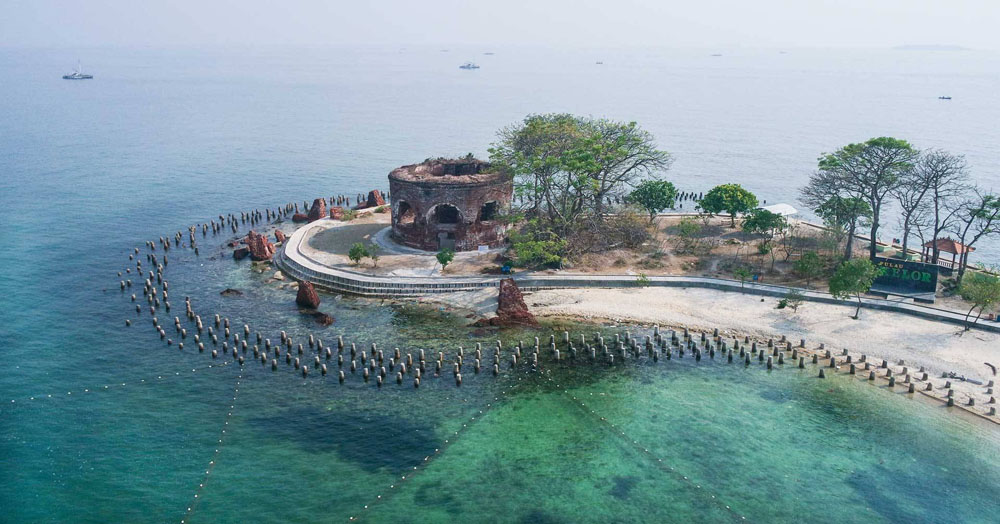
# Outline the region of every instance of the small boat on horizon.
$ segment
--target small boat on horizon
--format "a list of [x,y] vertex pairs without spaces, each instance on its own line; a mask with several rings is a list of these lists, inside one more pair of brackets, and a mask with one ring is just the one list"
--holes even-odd
[[94,77],[91,75],[82,73],[82,69],[78,61],[78,66],[74,72],[62,76],[63,79],[72,80],[78,80],[91,79]]
[[941,100],[950,100],[953,98],[950,96],[939,96],[938,99]]
[[597,60],[596,65],[603,65],[603,61],[598,61]]
[[481,67],[476,64],[472,62],[467,62],[460,66],[460,69],[472,70],[473,69],[478,69]]

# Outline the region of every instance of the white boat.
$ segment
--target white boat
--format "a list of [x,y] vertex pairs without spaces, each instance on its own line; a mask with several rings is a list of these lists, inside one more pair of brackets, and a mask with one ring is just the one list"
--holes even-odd
[[94,77],[91,75],[82,73],[82,69],[78,61],[78,65],[76,69],[73,73],[67,74],[62,76],[63,79],[72,80],[76,80],[91,79]]
[[476,64],[472,62],[467,62],[460,66],[460,69],[465,69],[469,70],[474,69],[478,69],[481,67]]

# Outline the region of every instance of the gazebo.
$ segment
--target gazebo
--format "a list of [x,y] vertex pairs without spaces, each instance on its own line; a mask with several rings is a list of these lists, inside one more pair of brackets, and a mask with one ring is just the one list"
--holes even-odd
[[929,241],[923,244],[923,255],[925,261],[929,261],[932,255],[935,245],[939,252],[950,253],[953,255],[951,262],[952,269],[955,269],[956,263],[956,257],[960,263],[965,258],[960,256],[967,252],[971,253],[975,251],[975,247],[969,247],[955,240],[947,238],[938,238],[932,241]]

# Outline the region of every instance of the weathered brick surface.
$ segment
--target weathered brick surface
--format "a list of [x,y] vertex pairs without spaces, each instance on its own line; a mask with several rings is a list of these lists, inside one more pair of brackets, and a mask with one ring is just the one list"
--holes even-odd
[[393,237],[400,243],[421,249],[434,251],[453,241],[455,251],[476,250],[480,244],[495,247],[503,243],[507,227],[499,221],[490,218],[490,213],[498,215],[509,211],[513,188],[512,181],[504,175],[490,171],[487,163],[472,159],[457,160],[433,160],[396,169],[389,174]]

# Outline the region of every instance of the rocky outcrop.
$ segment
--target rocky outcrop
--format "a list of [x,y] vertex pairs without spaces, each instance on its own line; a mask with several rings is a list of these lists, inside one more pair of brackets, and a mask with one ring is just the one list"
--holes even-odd
[[300,281],[296,298],[296,302],[299,306],[307,308],[316,309],[320,304],[320,299],[312,283],[308,281]]
[[312,205],[308,213],[307,218],[309,222],[321,219],[326,217],[326,203],[324,198],[318,198],[314,200]]
[[275,230],[274,234],[276,242],[278,243],[282,243],[282,245],[285,241],[286,243],[287,237],[281,230]]
[[534,316],[529,310],[518,287],[513,279],[507,278],[500,281],[499,295],[496,320],[499,325],[521,325],[538,326],[538,323]]
[[529,310],[518,287],[513,279],[508,278],[500,280],[500,285],[497,310],[497,316],[489,319],[481,319],[473,324],[477,326],[496,326],[500,327],[511,326],[527,326],[538,327],[539,325],[533,314]]
[[235,260],[241,260],[247,257],[250,253],[250,249],[247,247],[239,247],[233,251],[233,256]]
[[251,230],[246,237],[246,243],[250,251],[250,256],[253,261],[267,261],[271,259],[275,253],[275,247],[266,237]]
[[372,208],[386,205],[385,201],[382,194],[379,190],[373,190],[369,192],[365,208]]
[[302,223],[310,221],[307,214],[299,213],[295,213],[292,217],[292,221],[296,223]]
[[331,206],[329,213],[329,217],[334,220],[342,220],[344,216],[344,211],[343,207],[339,206]]
[[228,288],[220,292],[220,296],[229,297],[242,296],[243,292],[239,290],[231,288]]

